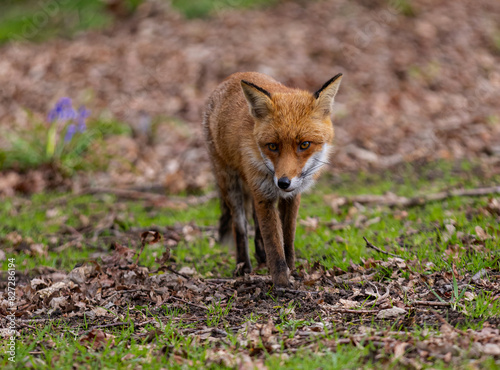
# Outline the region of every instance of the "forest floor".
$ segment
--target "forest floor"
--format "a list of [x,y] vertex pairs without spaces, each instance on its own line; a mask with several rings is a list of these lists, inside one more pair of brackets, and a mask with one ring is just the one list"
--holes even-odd
[[[48,16],[48,26],[31,29],[29,36],[22,24],[5,22],[6,10],[0,16],[0,49],[0,258],[0,367],[5,368],[294,368],[491,368],[500,366],[500,254],[500,146],[500,23],[500,2],[492,0],[396,1],[273,1],[273,5],[254,9],[232,9],[227,5],[245,1],[200,1],[196,9],[174,0],[175,9],[161,1],[118,1],[110,3],[138,5],[133,13],[115,8],[101,11],[103,2],[90,0],[73,9],[67,2]],[[274,289],[265,267],[255,265],[252,274],[234,278],[235,251],[217,242],[218,203],[200,125],[204,103],[211,90],[229,74],[244,70],[262,71],[289,85],[314,91],[335,74],[345,73],[334,111],[335,151],[328,169],[314,190],[303,197],[296,237],[297,262],[291,289]],[[61,97],[70,97],[75,109],[82,105],[90,111],[83,131],[64,141],[73,120],[48,120],[48,114]],[[23,2],[20,15],[39,14]],[[112,12],[115,22],[106,23],[105,11]],[[12,341],[16,342],[14,359],[9,352]],[[61,27],[77,19],[72,28]]]

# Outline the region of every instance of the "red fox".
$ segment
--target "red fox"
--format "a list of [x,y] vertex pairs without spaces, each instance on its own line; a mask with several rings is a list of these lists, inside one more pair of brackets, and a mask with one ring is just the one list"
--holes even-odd
[[319,175],[321,169],[328,161],[334,135],[334,131],[330,117],[333,102],[341,81],[342,73],[328,80],[316,93],[286,87],[268,76],[254,72],[232,74],[214,90],[208,100],[203,123],[209,153],[220,193],[222,214],[220,219],[219,238],[224,241],[233,236],[237,252],[237,264],[243,263],[242,272],[251,272],[252,268],[248,248],[247,214],[253,210],[255,233],[256,258],[259,264],[266,262],[275,286],[284,287],[290,286],[290,273],[295,267],[294,237],[301,193],[312,186]]

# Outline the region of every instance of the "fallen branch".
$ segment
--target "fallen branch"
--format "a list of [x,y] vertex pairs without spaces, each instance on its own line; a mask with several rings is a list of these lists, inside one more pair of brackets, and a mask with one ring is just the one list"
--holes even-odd
[[339,223],[335,222],[330,222],[326,223],[326,227],[327,225],[331,230],[335,231],[339,231],[347,228],[354,224],[354,221],[352,220],[350,221],[343,222]]
[[410,303],[413,307],[413,305],[432,306],[444,306],[446,307],[452,305],[448,302],[432,301],[414,301]]
[[32,326],[22,322],[16,322],[16,324],[21,325],[23,327],[28,328],[32,330],[39,330],[39,328]]
[[131,325],[131,322],[120,322],[116,323],[113,323],[101,325],[94,326],[88,330],[87,330],[82,333],[86,333],[96,329],[107,328],[111,327],[124,326]]
[[467,335],[467,333],[451,325],[436,311],[432,309],[431,310],[438,320],[439,321],[444,325],[457,333],[458,333],[465,336]]
[[166,266],[166,269],[171,272],[187,280],[190,280],[190,277],[177,271],[172,268],[168,266]]
[[441,201],[449,198],[466,196],[466,197],[490,195],[493,194],[500,194],[500,186],[489,187],[472,189],[457,189],[430,194],[411,197],[406,197],[398,196],[392,193],[384,195],[364,195],[345,197],[339,197],[334,200],[335,204],[340,205],[351,203],[384,205],[391,207],[407,207],[420,206],[430,202]]
[[314,294],[319,294],[322,292],[315,291],[299,290],[295,290],[287,288],[282,288],[276,287],[273,289],[277,292],[284,293],[301,294],[305,294],[309,293]]
[[374,301],[365,303],[367,304],[364,305],[367,306],[379,305],[386,300],[387,296],[388,298],[390,293],[390,288],[392,287],[392,283],[385,287],[386,291],[383,296],[382,294],[381,296],[378,290],[377,286],[369,281],[368,280],[368,284],[374,287],[376,291],[376,293],[371,293],[364,291],[369,295],[377,297]]
[[394,254],[381,249],[375,246],[368,241],[366,237],[363,237],[366,243],[366,246],[375,250],[381,253],[395,257],[399,258],[400,257]]
[[97,187],[95,188],[89,188],[83,189],[76,195],[112,194],[121,198],[135,200],[142,200],[166,204],[167,207],[177,208],[180,207],[193,206],[203,204],[218,196],[216,192],[212,192],[199,196],[194,196],[192,195],[185,198],[179,197],[172,197],[157,193],[124,188],[115,188]]
[[169,199],[167,196],[160,194],[150,192],[146,192],[134,190],[123,188],[114,188],[96,187],[94,188],[87,188],[83,189],[76,194],[79,195],[84,195],[107,194],[112,194],[118,197],[128,199],[137,200],[160,201],[168,201]]
[[81,335],[91,332],[92,330],[105,328],[121,326],[132,325],[135,327],[143,326],[151,322],[155,321],[155,319],[151,319],[144,322],[135,324],[135,323],[129,321],[127,322],[121,322],[106,324],[94,326],[87,330],[80,333],[78,334]]
[[332,312],[347,313],[356,313],[360,314],[377,313],[381,311],[379,310],[370,310],[358,309],[360,310],[352,309],[333,308],[329,308],[327,309],[334,311]]
[[174,299],[181,302],[201,309],[209,311],[207,310],[210,310],[206,307],[192,303],[183,299],[173,296],[169,296],[162,304],[166,301],[170,299]]
[[202,279],[202,281],[207,283],[218,284],[232,283],[236,280],[235,279],[231,278],[223,279],[225,278],[214,278],[212,279],[208,278],[209,279],[205,278],[206,279]]

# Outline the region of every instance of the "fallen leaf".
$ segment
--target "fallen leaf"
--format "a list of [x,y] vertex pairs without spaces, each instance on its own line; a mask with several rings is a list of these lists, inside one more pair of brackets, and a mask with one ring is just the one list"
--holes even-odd
[[317,217],[313,217],[307,216],[306,219],[303,219],[299,220],[299,224],[305,226],[306,230],[309,231],[314,231],[318,228],[319,224],[319,218]]
[[500,345],[495,343],[487,343],[482,346],[482,352],[487,355],[494,356],[500,356]]
[[377,318],[380,319],[396,318],[407,313],[407,311],[401,308],[395,307],[394,306],[393,308],[382,310],[377,314]]
[[79,343],[87,348],[91,348],[95,350],[100,349],[106,347],[114,347],[114,336],[106,333],[99,329],[93,329],[86,335],[80,338]]
[[356,308],[360,306],[360,303],[356,301],[348,300],[344,299],[340,299],[339,302],[343,307],[344,308],[350,309],[352,308]]
[[490,237],[480,226],[476,226],[475,229],[476,235],[478,236],[479,240],[484,241],[490,238]]

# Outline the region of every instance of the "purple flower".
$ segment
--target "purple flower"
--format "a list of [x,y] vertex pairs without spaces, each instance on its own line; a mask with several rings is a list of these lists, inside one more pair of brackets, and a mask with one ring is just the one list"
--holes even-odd
[[85,122],[88,117],[90,113],[90,111],[85,108],[86,107],[82,106],[78,109],[77,122],[77,128],[78,132],[82,133],[83,132],[86,130],[86,124]]
[[[60,122],[64,124],[69,123],[65,135],[64,140],[66,143],[70,142],[75,134],[85,132],[86,128],[86,120],[91,112],[82,105],[77,111],[73,108],[71,99],[67,97],[64,97],[59,99],[52,110],[48,114],[48,120],[52,125],[56,122]],[[57,127],[53,126],[54,134]]]
[[67,97],[62,97],[56,104],[53,109],[49,112],[48,117],[48,121],[52,123],[58,120],[63,121],[74,120],[77,116],[77,112],[73,109],[71,99]]
[[73,137],[77,130],[77,126],[76,128],[75,124],[70,124],[67,128],[66,133],[64,138],[64,142],[67,143],[71,141]]

